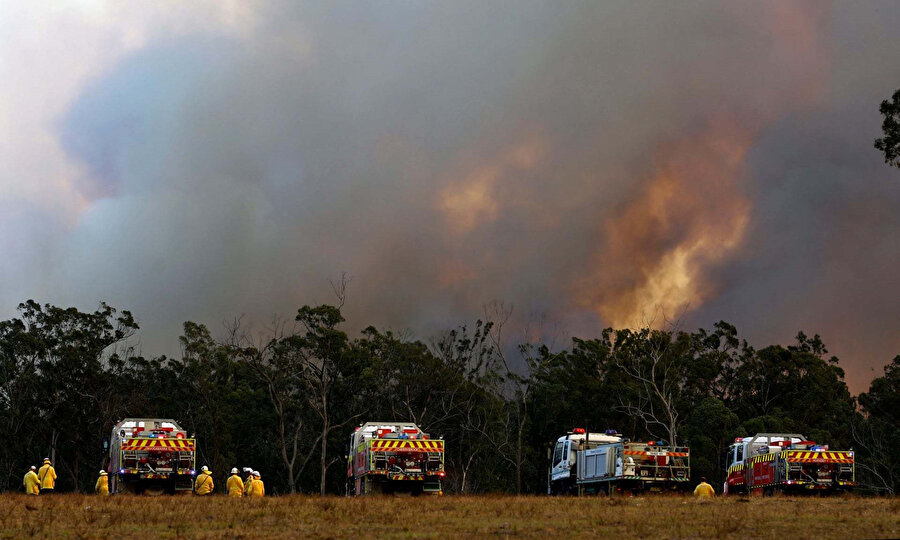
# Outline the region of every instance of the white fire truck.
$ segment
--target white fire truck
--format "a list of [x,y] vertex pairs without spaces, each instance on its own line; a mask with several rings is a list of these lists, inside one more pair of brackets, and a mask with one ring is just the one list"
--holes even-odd
[[350,437],[348,459],[347,495],[410,493],[415,496],[423,493],[442,494],[441,480],[445,477],[444,462],[444,440],[432,439],[414,423],[400,422],[369,422],[359,426]]
[[825,445],[819,445],[800,434],[780,433],[759,433],[751,437],[738,437],[730,447],[728,453],[728,467],[724,490],[725,494],[772,494],[776,492],[797,493],[828,493],[848,491],[856,487],[854,451],[832,451]]
[[196,442],[173,419],[145,418],[127,418],[114,425],[109,441],[109,461],[108,472],[111,479],[111,493],[142,493],[154,495],[166,493],[191,492],[196,474],[195,463]]
[[638,442],[629,440],[614,430],[597,433],[588,432],[583,428],[577,428],[558,439],[550,452],[550,467],[548,475],[548,494],[609,494],[626,492],[663,491],[681,490],[689,487],[690,475],[690,456],[688,447],[669,446],[663,441]]

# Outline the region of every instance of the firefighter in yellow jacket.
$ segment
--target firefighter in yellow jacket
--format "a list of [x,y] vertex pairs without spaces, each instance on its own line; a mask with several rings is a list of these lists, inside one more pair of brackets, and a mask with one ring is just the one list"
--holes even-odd
[[214,484],[211,471],[204,465],[201,470],[201,473],[195,481],[195,495],[207,495],[211,494],[214,488]]
[[231,476],[227,479],[226,487],[227,495],[231,497],[242,497],[244,493],[244,484],[238,473],[238,469],[234,467],[231,471]]
[[261,479],[261,474],[257,471],[253,471],[253,477],[248,495],[248,496],[253,497],[264,497],[265,493],[264,483]]
[[697,485],[694,491],[694,496],[702,498],[710,498],[715,496],[714,488],[706,482],[706,478],[701,476],[701,483]]
[[53,466],[49,458],[44,458],[42,467],[39,470],[37,474],[40,482],[40,490],[41,494],[49,494],[54,492],[57,475]]
[[99,473],[99,477],[95,485],[95,493],[98,495],[105,496],[109,496],[109,489],[108,476],[106,470],[100,470]]
[[29,470],[26,474],[23,481],[24,488],[26,494],[33,495],[39,495],[40,491],[39,487],[40,483],[37,474],[35,473],[36,467],[32,465]]

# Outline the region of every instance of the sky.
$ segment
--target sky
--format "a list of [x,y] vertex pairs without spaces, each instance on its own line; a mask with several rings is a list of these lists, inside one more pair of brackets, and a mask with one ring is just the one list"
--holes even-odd
[[176,355],[183,321],[205,322],[215,333],[236,316],[262,332],[275,316],[291,318],[302,304],[335,303],[331,283],[350,276],[344,308],[350,330],[369,325],[403,331],[426,341],[451,327],[512,309],[504,331],[509,340],[543,340],[564,348],[571,336],[596,337],[607,326],[673,325],[689,331],[726,319],[754,346],[791,343],[798,330],[819,334],[846,371],[851,392],[862,392],[899,351],[900,170],[888,167],[872,144],[882,125],[877,105],[900,87],[900,3],[893,2],[759,1],[755,2],[575,1],[159,1],[0,2],[0,178],[0,318],[10,318],[24,299],[92,310],[102,301],[133,312],[143,329],[137,339],[144,356]]

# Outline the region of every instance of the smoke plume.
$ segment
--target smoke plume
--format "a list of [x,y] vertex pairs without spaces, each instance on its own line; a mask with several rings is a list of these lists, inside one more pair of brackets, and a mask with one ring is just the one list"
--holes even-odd
[[[478,316],[493,299],[515,306],[511,329],[550,320],[560,336],[594,336],[605,326],[639,326],[659,310],[690,328],[729,319],[754,343],[788,342],[799,329],[820,334],[842,360],[854,391],[862,390],[875,369],[899,352],[892,269],[898,265],[900,182],[869,147],[878,130],[877,103],[897,87],[898,9],[892,2],[831,6],[820,2],[486,2],[203,2],[126,10],[104,1],[46,14],[35,8],[2,7],[0,18],[19,21],[18,31],[2,38],[5,78],[20,85],[0,91],[6,169],[0,172],[0,230],[2,301],[9,314],[26,297],[90,309],[100,300],[134,311],[142,324],[144,354],[175,354],[181,321],[218,322],[239,315],[260,326],[277,313],[290,316],[301,304],[334,301],[328,281],[345,272],[352,277],[346,307],[349,324],[409,329],[420,338]],[[24,54],[41,42],[45,53]]]

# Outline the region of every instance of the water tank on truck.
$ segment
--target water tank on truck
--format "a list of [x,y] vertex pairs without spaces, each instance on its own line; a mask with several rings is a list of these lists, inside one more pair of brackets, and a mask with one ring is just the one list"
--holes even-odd
[[589,432],[583,428],[576,428],[567,434],[558,438],[549,453],[548,494],[611,494],[619,492],[670,491],[688,489],[690,480],[690,453],[687,447],[672,446],[663,441],[631,441],[614,430],[602,432]]

